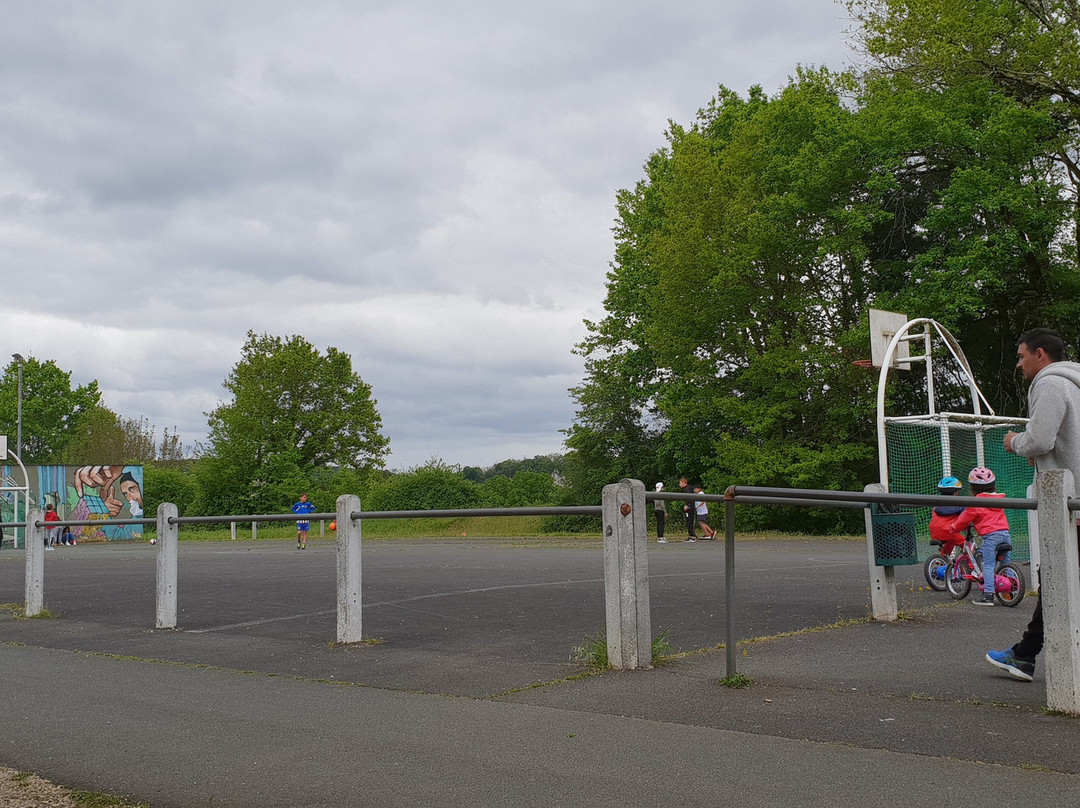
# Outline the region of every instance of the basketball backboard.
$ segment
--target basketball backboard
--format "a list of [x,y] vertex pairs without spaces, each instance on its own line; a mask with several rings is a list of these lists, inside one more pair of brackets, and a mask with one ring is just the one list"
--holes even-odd
[[[880,368],[885,361],[886,353],[889,345],[895,335],[903,330],[908,321],[907,315],[901,313],[891,312],[870,308],[869,313],[869,320],[871,344],[871,357],[873,367]],[[901,341],[897,346],[890,367],[895,369],[910,370],[910,362],[902,361],[910,358],[909,345],[908,341]]]

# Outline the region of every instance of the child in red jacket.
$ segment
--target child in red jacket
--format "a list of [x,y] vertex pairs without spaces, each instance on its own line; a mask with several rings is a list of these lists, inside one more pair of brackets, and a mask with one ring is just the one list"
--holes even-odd
[[[49,550],[53,550],[58,541],[59,533],[59,527],[46,528],[45,547]],[[60,518],[55,509],[55,506],[51,503],[45,504],[44,519],[46,523],[59,521]]]
[[[930,539],[941,542],[940,551],[943,556],[951,557],[954,551],[963,544],[965,537],[963,532],[955,528],[955,520],[965,509],[961,506],[938,506],[933,509],[929,527]],[[952,476],[947,476],[940,481],[937,488],[939,495],[956,495],[962,492],[962,484],[960,480]]]
[[[954,523],[955,529],[962,531],[972,524],[981,537],[981,548],[984,581],[982,596],[973,602],[977,605],[993,607],[994,603],[996,558],[998,544],[1011,544],[1011,539],[1008,522],[1003,509],[991,507],[968,507],[960,514]],[[968,477],[972,494],[977,497],[1004,498],[1004,494],[996,493],[996,477],[990,469],[983,467],[975,467],[970,473]],[[1011,561],[1011,551],[1004,554],[1003,562]]]

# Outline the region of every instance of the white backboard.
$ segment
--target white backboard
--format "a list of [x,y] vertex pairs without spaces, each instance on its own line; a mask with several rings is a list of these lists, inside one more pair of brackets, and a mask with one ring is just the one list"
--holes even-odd
[[[872,364],[876,368],[880,368],[884,362],[888,347],[895,334],[903,330],[908,321],[907,315],[901,313],[891,312],[870,308],[869,313]],[[910,355],[908,342],[904,341],[898,344],[890,368],[905,370],[910,370],[910,363],[896,360],[907,359]]]

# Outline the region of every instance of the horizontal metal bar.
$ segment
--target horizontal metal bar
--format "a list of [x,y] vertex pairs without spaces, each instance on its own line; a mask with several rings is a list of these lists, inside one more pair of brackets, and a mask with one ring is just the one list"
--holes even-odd
[[[930,507],[949,504],[965,506],[987,507],[989,503],[985,497],[928,495],[897,493],[856,492],[740,486],[730,486],[724,496],[738,502],[743,501],[743,497],[751,496],[779,501],[790,498],[808,499],[837,502],[888,503]],[[1015,510],[1037,510],[1037,500],[1029,498],[994,498],[992,507]]]
[[[356,511],[350,515],[354,519],[434,518],[487,516],[572,515],[602,515],[602,506],[555,506],[551,507],[475,509],[420,510],[400,511]],[[337,518],[337,513],[311,513],[302,515],[293,514],[175,517],[170,520],[170,524],[190,524],[236,522],[264,522],[329,521]]]
[[217,523],[246,522],[285,522],[308,521],[329,521],[336,518],[336,513],[310,513],[306,514],[267,514],[216,516],[173,517],[169,519],[169,524],[194,524]]
[[[152,526],[156,525],[156,519],[149,519],[142,518],[138,519],[81,520],[61,520],[46,522],[44,520],[33,523],[34,527],[92,526],[104,527],[109,526],[118,526],[135,525]],[[0,527],[13,527],[26,528],[27,522],[0,522]]]
[[708,494],[704,492],[679,493],[659,492],[647,492],[645,497],[647,502],[652,502],[657,500],[668,501],[700,501],[721,502],[725,500],[724,494]]
[[762,505],[810,507],[833,507],[859,509],[865,508],[868,503],[848,502],[841,502],[833,500],[805,499],[792,498],[781,501],[776,498],[769,497],[739,496],[734,500],[735,504],[758,504]]
[[540,516],[561,515],[602,516],[602,506],[554,506],[552,507],[484,509],[465,509],[398,511],[354,511],[349,515],[353,520],[407,518],[434,518],[488,516]]

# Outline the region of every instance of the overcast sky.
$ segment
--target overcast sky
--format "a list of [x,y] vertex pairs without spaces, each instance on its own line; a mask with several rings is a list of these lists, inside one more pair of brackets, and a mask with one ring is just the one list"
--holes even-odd
[[479,0],[249,0],[0,0],[0,366],[15,352],[57,362],[78,384],[98,379],[106,405],[124,417],[146,416],[159,429],[177,427],[187,447],[205,438],[207,413],[223,400],[222,380],[237,362],[247,331],[302,335],[319,349],[334,346],[352,355],[355,370],[372,386],[391,446],[389,468],[408,469],[434,457],[465,467],[560,451],[575,408],[566,390],[582,380],[582,360],[570,351],[586,334],[582,320],[602,318],[605,275],[613,255],[614,193],[637,183],[648,155],[662,146],[668,119],[687,125],[723,84],[743,94],[755,83],[775,93],[800,64],[842,68],[852,63],[844,7],[833,0],[550,0],[539,4]]

